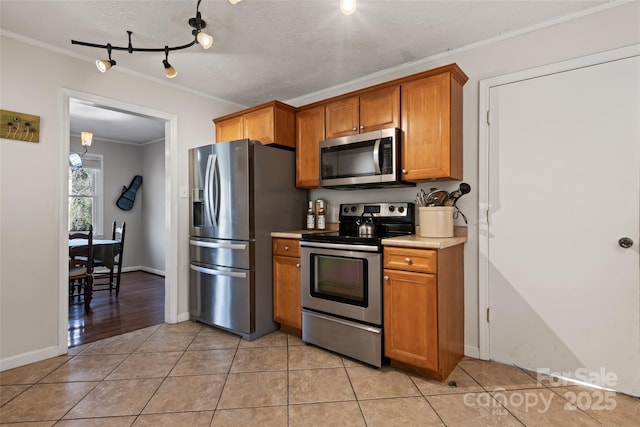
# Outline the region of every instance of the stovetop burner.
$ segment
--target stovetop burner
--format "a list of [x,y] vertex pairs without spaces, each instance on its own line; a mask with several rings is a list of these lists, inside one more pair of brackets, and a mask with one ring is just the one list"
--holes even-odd
[[[320,233],[306,233],[302,235],[302,240],[307,241],[342,244],[363,245],[380,245],[381,239],[391,237],[415,234],[415,208],[414,203],[394,202],[392,203],[368,203],[340,204],[339,230]],[[358,228],[363,220],[372,221],[376,230],[373,237],[363,237],[358,235]]]

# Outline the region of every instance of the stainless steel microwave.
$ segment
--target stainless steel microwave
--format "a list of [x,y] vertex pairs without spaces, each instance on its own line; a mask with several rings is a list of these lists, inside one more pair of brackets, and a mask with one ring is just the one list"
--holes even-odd
[[397,128],[389,128],[376,131],[325,140],[320,142],[320,170],[321,186],[327,188],[345,189],[352,188],[372,188],[406,186],[414,186],[415,183],[401,181],[400,151],[402,132]]

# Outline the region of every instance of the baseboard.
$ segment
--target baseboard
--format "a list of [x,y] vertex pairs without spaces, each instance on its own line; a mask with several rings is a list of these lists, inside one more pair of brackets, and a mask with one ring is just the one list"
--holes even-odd
[[[138,269],[148,273],[154,274],[160,276],[165,277],[165,272],[161,270],[154,269],[147,267],[138,267]],[[123,272],[128,271],[125,269],[123,269]]]
[[178,314],[177,318],[177,322],[179,323],[182,322],[187,321],[190,319],[190,315],[187,311],[187,313],[184,313]]
[[[129,272],[140,271],[148,272],[148,273],[160,276],[165,277],[165,273],[164,271],[151,268],[142,266],[131,266],[127,267],[123,267],[122,270],[123,273]],[[94,273],[104,273],[110,271],[104,267],[100,267],[95,269]]]
[[479,359],[480,352],[479,351],[479,347],[476,347],[465,345],[464,351],[464,355],[468,357]]
[[3,371],[26,365],[32,363],[55,357],[59,355],[57,346],[51,346],[46,348],[14,356],[0,360],[0,371]]

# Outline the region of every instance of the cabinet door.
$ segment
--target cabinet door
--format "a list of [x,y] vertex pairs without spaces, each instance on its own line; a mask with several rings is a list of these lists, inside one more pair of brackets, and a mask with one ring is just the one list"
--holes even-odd
[[244,115],[244,134],[246,138],[259,141],[263,144],[270,144],[274,143],[274,108],[270,106],[248,113]]
[[359,104],[359,131],[362,133],[392,127],[400,127],[400,86],[394,86],[366,92],[360,95]]
[[232,141],[244,138],[244,121],[242,115],[237,117],[232,118],[222,121],[220,121],[215,124],[216,128],[216,142]]
[[436,276],[431,274],[416,273],[384,269],[384,307],[385,355],[392,359],[434,371],[438,370],[437,297]]
[[358,134],[359,118],[359,100],[358,96],[354,96],[325,104],[326,117],[325,128],[326,138],[329,139],[349,135]]
[[300,282],[300,258],[293,257],[273,256],[273,281],[274,321],[295,328],[302,329]]
[[403,179],[417,181],[438,178],[462,179],[462,92],[461,85],[455,83],[455,91],[452,91],[452,78],[449,72],[402,84],[402,127],[404,134],[402,149],[402,159]]
[[324,127],[325,121],[325,109],[324,104],[310,109],[301,111],[297,113],[296,118],[296,187],[301,188],[316,188],[320,186],[319,155],[319,142],[325,139]]

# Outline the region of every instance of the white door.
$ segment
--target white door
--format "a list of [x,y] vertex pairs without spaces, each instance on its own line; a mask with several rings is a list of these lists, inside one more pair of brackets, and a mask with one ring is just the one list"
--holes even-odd
[[[567,377],[580,379],[633,395],[640,396],[640,273],[639,260],[640,234],[640,58],[635,56],[500,85],[489,89],[490,120],[489,131],[488,186],[487,262],[490,359]],[[618,240],[624,237],[634,240],[631,248],[622,248]]]

